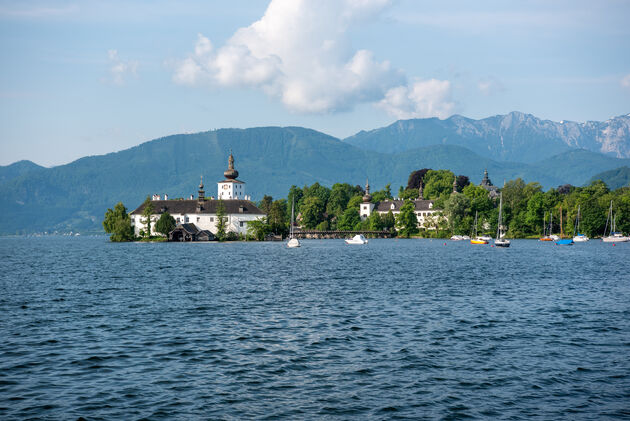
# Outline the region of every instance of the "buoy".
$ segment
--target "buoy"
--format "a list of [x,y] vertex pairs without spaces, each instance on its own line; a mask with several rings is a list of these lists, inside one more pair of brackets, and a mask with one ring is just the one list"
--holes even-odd
[[447,243],[444,243],[444,245],[445,247]]

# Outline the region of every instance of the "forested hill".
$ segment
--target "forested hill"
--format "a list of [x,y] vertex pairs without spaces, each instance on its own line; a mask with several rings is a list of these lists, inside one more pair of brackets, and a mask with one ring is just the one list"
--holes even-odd
[[34,164],[20,164],[21,172],[13,165],[0,168],[0,175],[9,174],[0,184],[0,234],[10,234],[58,230],[100,231],[105,210],[121,200],[131,210],[140,204],[147,195],[168,193],[170,197],[185,197],[196,193],[200,175],[204,176],[206,195],[216,195],[216,182],[222,179],[230,149],[233,150],[240,179],[247,183],[247,191],[257,200],[267,193],[275,197],[285,197],[291,185],[304,185],[316,182],[329,186],[339,181],[363,185],[367,176],[375,189],[391,183],[394,192],[401,185],[405,185],[410,171],[422,168],[449,169],[458,174],[468,175],[473,182],[479,182],[486,167],[496,185],[501,185],[502,181],[520,177],[528,181],[537,181],[547,188],[567,183],[578,185],[585,183],[594,173],[630,164],[630,160],[615,159],[584,151],[580,160],[599,158],[597,172],[578,171],[580,163],[573,161],[563,170],[564,160],[561,156],[552,161],[531,165],[492,161],[460,146],[438,145],[414,149],[397,154],[385,154],[363,150],[317,131],[296,127],[266,127],[246,129],[228,129],[160,138],[117,153],[83,158],[66,165],[50,168],[39,167]]

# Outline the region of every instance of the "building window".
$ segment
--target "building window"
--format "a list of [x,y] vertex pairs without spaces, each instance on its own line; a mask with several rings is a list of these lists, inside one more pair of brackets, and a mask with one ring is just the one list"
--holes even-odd
[[197,222],[200,222],[200,217],[197,217]]
[[240,221],[240,227],[243,227],[244,226],[244,222],[242,221]]
[[176,223],[180,223],[180,218],[178,218],[180,217],[176,218]]
[[214,222],[214,217],[210,217],[209,220],[210,218],[210,222]]
[[188,223],[189,221],[189,217],[187,216],[185,216],[185,222]]

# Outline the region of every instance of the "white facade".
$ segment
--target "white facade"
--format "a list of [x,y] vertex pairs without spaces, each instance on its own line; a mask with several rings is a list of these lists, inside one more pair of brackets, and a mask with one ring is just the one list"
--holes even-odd
[[[218,218],[215,214],[193,213],[187,214],[170,214],[178,223],[193,223],[201,230],[208,230],[216,235]],[[247,226],[248,222],[260,219],[265,215],[255,214],[236,214],[232,213],[225,216],[226,220],[225,231],[245,235],[247,232]],[[131,221],[136,236],[140,236],[140,230],[146,231],[145,217],[141,215],[131,215]],[[161,215],[155,214],[151,216],[151,235],[161,235],[155,231],[155,224]]]
[[245,194],[245,183],[241,181],[237,180],[225,180],[218,183],[218,189],[217,198],[224,200],[234,200],[238,199],[243,200],[249,200]]
[[375,206],[373,203],[361,203],[360,208],[360,216],[362,222],[370,217]]

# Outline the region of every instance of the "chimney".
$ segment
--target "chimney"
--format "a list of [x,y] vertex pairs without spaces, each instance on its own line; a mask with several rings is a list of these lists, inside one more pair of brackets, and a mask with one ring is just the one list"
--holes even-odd
[[168,195],[166,194],[164,194],[164,200],[168,200]]

